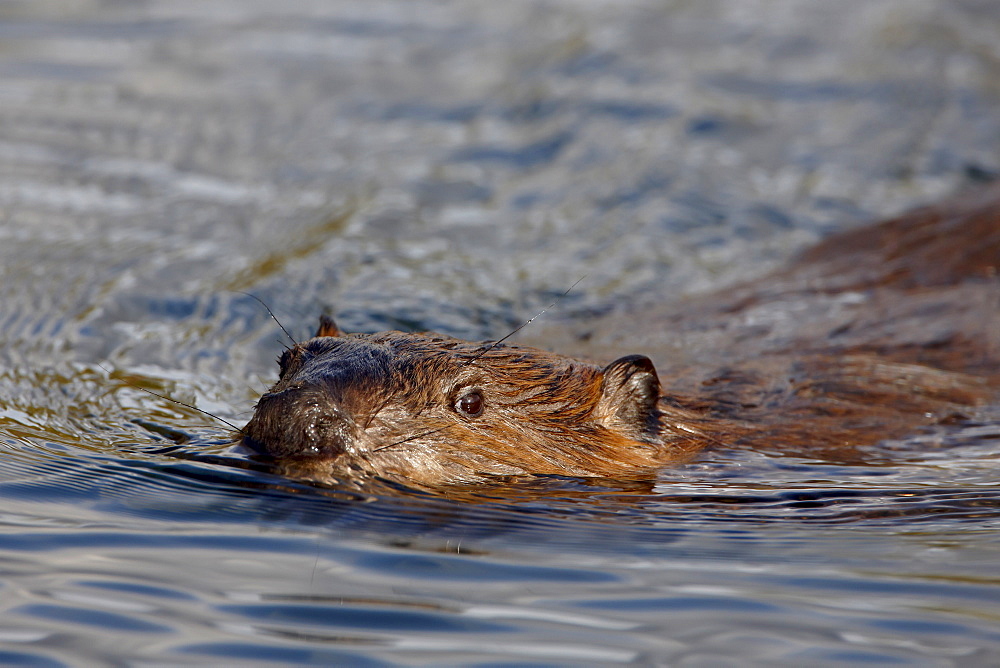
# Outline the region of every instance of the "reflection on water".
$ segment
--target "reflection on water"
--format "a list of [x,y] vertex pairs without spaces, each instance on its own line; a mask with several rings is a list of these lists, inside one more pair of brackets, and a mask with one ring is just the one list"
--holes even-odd
[[[183,462],[78,459],[58,468],[18,465],[19,481],[4,466],[5,580],[18,585],[5,596],[6,643],[24,648],[26,655],[70,661],[82,651],[91,659],[168,657],[225,662],[246,658],[284,663],[516,660],[609,663],[716,660],[775,657],[785,662],[988,660],[1000,646],[995,624],[1000,599],[994,563],[1000,500],[985,464],[974,479],[968,461],[962,487],[935,486],[925,462],[856,470],[733,453],[672,471],[656,490],[585,488],[577,481],[544,480],[504,500],[352,496],[229,467]],[[981,447],[970,455],[996,463],[996,442],[989,456]],[[80,638],[121,637],[113,647]]]
[[1000,13],[991,2],[876,1],[607,3],[345,2],[228,3],[190,4],[14,3],[0,8],[0,615],[0,663],[6,665],[181,664],[557,664],[988,665],[999,662],[1000,424],[995,415],[879,446],[864,464],[847,465],[735,451],[715,451],[648,484],[539,478],[503,490],[467,489],[437,496],[399,489],[349,489],[291,481],[228,451],[228,427],[140,389],[169,395],[239,425],[271,378],[282,334],[247,291],[262,297],[296,336],[304,336],[326,308],[349,330],[432,328],[472,339],[508,331],[587,274],[558,308],[581,319],[622,301],[718,287],[762,272],[821,235],[1000,174],[1000,116],[997,112]]

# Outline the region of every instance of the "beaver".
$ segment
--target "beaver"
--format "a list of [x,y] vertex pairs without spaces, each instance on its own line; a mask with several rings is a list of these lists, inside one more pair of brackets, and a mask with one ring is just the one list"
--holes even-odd
[[253,451],[301,465],[317,459],[335,466],[337,471],[374,474],[382,477],[426,484],[480,481],[488,477],[546,473],[579,476],[621,476],[650,470],[666,462],[687,457],[704,444],[697,413],[661,404],[658,378],[651,359],[641,355],[624,356],[603,367],[532,348],[467,342],[441,335],[388,332],[373,334],[343,334],[330,318],[323,318],[316,336],[285,351],[279,360],[279,381],[259,399],[253,417],[242,431],[242,443]]
[[324,316],[314,338],[296,344],[280,356],[278,382],[259,398],[254,414],[238,436],[243,448],[281,463],[296,475],[317,479],[372,476],[418,486],[474,483],[536,474],[628,479],[652,476],[660,466],[689,460],[707,446],[751,447],[845,461],[866,456],[868,446],[929,426],[968,420],[997,399],[1000,351],[1000,188],[830,237],[766,277],[722,292],[617,313],[576,326],[575,341],[614,349],[633,337],[661,350],[662,375],[648,355],[626,354],[606,363],[595,363],[526,346],[468,342],[432,333],[346,334]]

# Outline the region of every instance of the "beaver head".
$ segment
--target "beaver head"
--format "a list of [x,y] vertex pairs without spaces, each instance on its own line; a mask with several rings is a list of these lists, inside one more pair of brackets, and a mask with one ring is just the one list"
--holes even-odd
[[366,335],[341,333],[331,319],[323,319],[316,336],[283,352],[278,382],[259,399],[253,417],[240,433],[243,446],[282,462],[296,462],[315,476],[317,471],[331,476],[369,474],[407,482],[424,484],[472,482],[499,475],[550,474],[611,477],[650,471],[655,465],[680,457],[695,448],[694,432],[667,419],[658,406],[660,384],[651,360],[641,355],[627,356],[601,367],[531,348],[467,342],[439,335],[390,332]]

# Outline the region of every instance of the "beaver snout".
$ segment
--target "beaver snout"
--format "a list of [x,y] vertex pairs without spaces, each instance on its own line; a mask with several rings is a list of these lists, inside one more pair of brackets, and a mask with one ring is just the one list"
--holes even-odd
[[334,458],[347,452],[355,438],[354,420],[332,398],[321,393],[302,388],[290,388],[264,394],[259,399],[255,415],[242,431],[242,444],[256,452],[275,458],[299,457]]

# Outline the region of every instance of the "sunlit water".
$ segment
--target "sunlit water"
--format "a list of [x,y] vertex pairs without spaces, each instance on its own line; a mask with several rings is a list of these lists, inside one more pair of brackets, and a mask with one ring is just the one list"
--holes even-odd
[[989,1],[722,2],[293,2],[7,3],[0,14],[0,665],[398,664],[985,665],[1000,663],[1000,420],[989,409],[971,423],[880,445],[868,465],[845,465],[716,450],[646,486],[543,478],[504,490],[460,490],[450,498],[397,490],[370,495],[286,480],[229,453],[227,428],[197,412],[141,391],[164,393],[239,425],[274,374],[283,334],[245,290],[264,298],[295,336],[305,337],[326,309],[348,330],[432,329],[467,338],[496,338],[587,276],[557,307],[563,317],[584,317],[636,296],[704,291],[758,275],[829,231],[890,214],[1000,173],[1000,8]]

